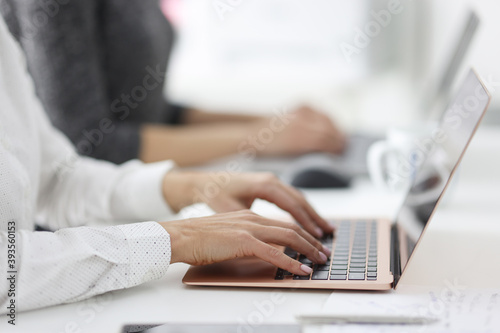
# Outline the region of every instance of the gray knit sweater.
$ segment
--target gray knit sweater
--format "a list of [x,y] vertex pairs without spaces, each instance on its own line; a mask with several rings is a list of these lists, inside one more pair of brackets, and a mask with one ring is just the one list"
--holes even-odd
[[74,143],[80,153],[119,163],[138,157],[140,142],[140,126],[144,123],[177,123],[183,108],[171,105],[165,100],[162,88],[173,38],[172,28],[160,11],[157,0],[0,0],[0,10],[14,36],[18,39],[27,56],[28,68],[34,80],[37,93],[54,125],[63,131]]

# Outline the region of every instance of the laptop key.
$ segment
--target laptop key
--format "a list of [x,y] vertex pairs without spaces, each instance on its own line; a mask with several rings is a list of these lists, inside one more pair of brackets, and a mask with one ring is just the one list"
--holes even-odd
[[279,268],[277,271],[275,278],[275,280],[283,280],[284,276],[284,272],[283,270]]
[[365,274],[363,273],[350,273],[349,276],[349,280],[365,280]]
[[351,262],[350,267],[357,268],[364,268],[366,267],[366,263],[362,262],[364,263],[352,263]]
[[339,254],[348,255],[350,250],[349,249],[348,247],[344,248],[339,248],[338,245],[335,249],[335,254]]
[[319,271],[328,271],[330,270],[330,266],[329,264],[327,265],[315,265],[315,266],[314,270]]
[[302,258],[298,260],[303,264],[307,265],[308,264],[312,264],[312,261],[310,259],[306,258]]
[[331,275],[330,278],[330,280],[345,280],[347,279],[347,275]]
[[349,270],[349,272],[354,272],[361,273],[359,272],[363,273],[365,272],[365,268],[355,268],[351,267]]
[[335,248],[335,253],[341,253],[348,254],[350,249],[348,245],[346,246],[341,246],[337,245]]
[[347,256],[334,256],[333,259],[333,261],[348,261],[349,259],[349,257]]
[[311,279],[314,280],[328,280],[329,272],[327,271],[315,271],[317,272],[313,272]]
[[375,281],[378,279],[375,277],[367,277],[367,280],[371,281]]
[[377,262],[368,262],[368,267],[377,267]]
[[377,277],[377,273],[375,272],[368,272],[367,275],[369,277]]
[[296,275],[292,278],[295,280],[308,280],[310,279],[310,275],[306,276],[302,276]]
[[284,252],[286,255],[292,258],[296,258],[297,256],[297,252],[294,250],[290,248],[286,248]]
[[351,263],[355,263],[353,262],[360,263],[365,263],[366,261],[366,259],[360,258],[351,258]]
[[345,275],[347,274],[347,270],[331,270],[330,273],[332,275]]
[[350,258],[357,259],[365,259],[366,261],[366,254],[354,254],[350,256],[352,257]]
[[355,252],[366,252],[366,247],[362,245],[358,245],[354,244],[352,248],[352,251]]
[[331,269],[334,270],[347,270],[348,266],[349,265],[332,265]]
[[333,260],[332,263],[332,265],[347,265],[348,263],[348,262],[346,259],[345,261],[339,260]]
[[330,241],[330,242],[332,241],[334,237],[333,233],[328,233],[330,234],[325,234],[321,239],[326,242],[326,241]]
[[377,272],[377,267],[368,267],[367,270],[369,272]]

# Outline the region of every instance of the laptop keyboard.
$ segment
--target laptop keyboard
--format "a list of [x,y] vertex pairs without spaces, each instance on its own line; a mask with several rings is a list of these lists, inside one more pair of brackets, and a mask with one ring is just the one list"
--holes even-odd
[[314,269],[310,276],[302,276],[296,275],[278,268],[275,279],[280,280],[291,278],[295,280],[325,280],[340,281],[344,280],[373,281],[377,281],[377,223],[374,221],[362,221],[342,221],[338,227],[335,240],[334,242],[333,235],[327,235],[321,239],[322,243],[327,247],[332,250],[332,256],[328,259],[326,264],[314,264],[309,259],[290,248],[285,248],[285,254],[298,261]]

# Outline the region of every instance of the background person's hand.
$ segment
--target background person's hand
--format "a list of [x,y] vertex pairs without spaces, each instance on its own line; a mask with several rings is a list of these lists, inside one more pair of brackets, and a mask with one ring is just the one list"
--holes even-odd
[[314,263],[323,264],[332,253],[317,240],[294,223],[276,221],[259,216],[246,210],[237,212],[215,215],[202,218],[160,223],[170,235],[172,250],[171,263],[181,262],[193,265],[204,265],[241,257],[257,257],[273,264],[294,274],[307,275],[311,273],[311,268],[289,257],[272,244],[287,246],[305,255]]
[[231,174],[227,172],[209,173],[202,173],[175,171],[170,171],[165,177],[163,188],[164,197],[171,208],[177,211],[188,205],[199,202],[205,202],[215,211],[219,213],[249,209],[256,199],[263,199],[275,204],[282,209],[290,213],[295,220],[303,226],[305,230],[316,237],[320,237],[325,233],[332,233],[334,228],[317,213],[298,190],[282,183],[273,173],[253,173]]
[[304,106],[292,112],[290,121],[280,133],[275,133],[273,141],[259,152],[264,155],[298,155],[313,152],[325,152],[335,154],[339,154],[344,150],[346,143],[346,138],[344,134],[328,116],[309,107]]

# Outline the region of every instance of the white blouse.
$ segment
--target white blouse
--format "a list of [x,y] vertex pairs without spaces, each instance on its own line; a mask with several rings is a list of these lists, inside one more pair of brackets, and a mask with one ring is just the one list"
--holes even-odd
[[[171,251],[169,234],[156,222],[145,222],[112,226],[112,221],[130,222],[155,221],[173,214],[162,197],[161,183],[165,173],[173,167],[172,161],[145,165],[135,160],[120,166],[77,156],[71,143],[50,124],[35,94],[21,50],[0,18],[0,311],[0,315],[9,312],[7,307],[14,302],[16,311],[20,311],[80,300],[112,290],[131,287],[164,275],[170,263]],[[35,221],[58,232],[34,232]],[[9,281],[4,276],[14,277]]]

